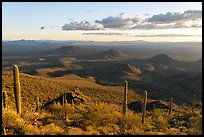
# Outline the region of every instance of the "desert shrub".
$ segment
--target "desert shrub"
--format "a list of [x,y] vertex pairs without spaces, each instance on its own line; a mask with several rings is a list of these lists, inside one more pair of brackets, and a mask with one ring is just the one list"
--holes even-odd
[[133,128],[126,130],[125,130],[124,134],[127,135],[139,135],[143,134],[144,131],[141,129],[137,127],[133,127]]
[[145,132],[141,135],[165,135],[165,133],[164,132],[152,131],[147,131],[149,132]]
[[169,126],[168,120],[163,117],[164,116],[160,116],[157,118],[157,122],[155,121],[156,122],[155,127],[159,130],[157,131],[162,131],[167,129]]
[[188,133],[191,134],[198,135],[202,135],[202,114],[201,114],[198,112],[193,113],[195,114],[194,117],[191,117],[193,122],[192,122],[191,126],[192,130]]
[[90,106],[79,114],[77,116],[75,113],[75,117],[69,116],[72,121],[72,126],[80,127],[82,129],[89,133],[93,133],[94,134],[98,133],[107,135],[114,134],[130,134],[131,129],[133,131],[134,129],[134,133],[138,133],[141,132],[138,128],[142,127],[141,120],[141,116],[135,114],[131,111],[128,110],[125,116],[121,113],[122,109],[123,108],[116,105],[104,103],[98,103]]
[[58,126],[56,126],[56,125],[52,123],[53,124],[45,125],[47,126],[38,127],[31,125],[27,125],[25,128],[25,134],[28,135],[59,135],[63,134],[64,130]]
[[87,126],[86,128],[86,132],[85,130],[83,134],[86,135],[100,135],[100,134],[96,129],[91,126]]
[[162,115],[161,109],[156,108],[152,111],[151,115],[154,117],[158,117]]
[[142,128],[142,121],[141,112],[140,114],[136,114],[131,111],[128,110],[125,116],[120,116],[120,118],[119,122],[123,122],[122,123],[118,123],[119,125],[123,125],[122,127],[120,126],[120,130],[124,132],[125,135],[126,133],[129,134],[131,130],[137,133],[138,129],[137,131],[137,128]]
[[26,126],[25,129],[25,135],[41,135],[41,134],[40,130],[36,127],[30,124]]
[[2,111],[2,121],[3,125],[10,129],[13,129],[16,133],[17,134],[24,134],[24,130],[25,124],[24,118],[23,120],[16,112],[12,110],[8,110],[3,108]]
[[25,114],[24,112],[22,116],[21,114],[21,118],[24,119],[24,120],[26,124],[27,126],[27,124],[31,124],[36,120],[40,118],[44,118],[43,117],[40,113],[31,112],[29,111],[25,111]]
[[97,130],[98,130],[100,134],[107,135],[111,135],[118,134],[118,133],[120,129],[118,125],[116,124],[108,124],[97,128]]
[[68,135],[82,135],[83,134],[83,130],[79,128],[73,127],[69,129],[68,130]]
[[81,112],[81,115],[79,121],[77,122],[81,124],[79,125],[82,129],[86,130],[86,127],[91,125],[92,126],[95,128],[96,127],[100,127],[108,124],[109,123],[117,123],[117,119],[121,114],[118,110],[118,108],[114,105],[112,105],[104,103],[98,103],[100,104],[95,104],[95,106],[91,106],[86,109],[85,111]]
[[45,136],[46,135],[58,135],[63,134],[64,130],[58,126],[56,126],[56,125],[52,123],[53,124],[50,124],[42,128],[42,130]]
[[69,103],[66,103],[65,106],[63,106],[59,103],[54,103],[54,104],[48,107],[48,111],[54,116],[60,118],[65,117],[67,114],[72,113],[73,113],[74,109]]
[[168,128],[165,132],[166,135],[176,135],[180,134],[180,129],[176,128]]

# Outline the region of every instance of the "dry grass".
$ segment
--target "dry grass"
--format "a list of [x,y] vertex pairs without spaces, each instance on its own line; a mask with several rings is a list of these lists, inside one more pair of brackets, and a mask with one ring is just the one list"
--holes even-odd
[[[40,76],[32,76],[27,74],[21,73],[20,74],[20,80],[22,95],[22,103],[23,111],[28,109],[32,111],[35,111],[35,99],[38,95],[42,104],[50,100],[47,98],[53,99],[61,95],[66,92],[76,88],[76,87],[80,88],[80,91],[87,96],[91,98],[93,102],[98,101],[100,101],[110,103],[122,104],[123,94],[123,87],[111,86],[103,86],[95,83],[91,81],[88,81],[84,79],[79,79],[75,80],[68,79],[70,80],[59,78],[61,79],[55,78],[47,78]],[[2,91],[8,91],[9,105],[14,108],[14,100],[13,81],[13,77],[12,72],[3,72],[2,77]],[[128,95],[128,101],[132,101],[136,99],[142,99],[139,95],[135,94],[132,90],[129,90]]]
[[[145,124],[141,124],[142,113],[134,113],[128,109],[125,116],[123,116],[122,111],[123,91],[123,87],[104,86],[82,79],[80,81],[74,80],[47,78],[36,76],[32,76],[21,73],[20,76],[22,90],[22,101],[23,115],[20,116],[16,114],[15,109],[13,89],[13,80],[12,73],[7,72],[3,72],[2,77],[2,90],[8,91],[8,109],[2,109],[2,118],[3,126],[10,130],[7,134],[34,135],[59,135],[63,134],[70,135],[121,135],[119,134],[131,135],[184,135],[188,134],[193,135],[195,134],[202,135],[202,109],[197,109],[193,113],[189,107],[176,107],[172,114],[170,116],[167,110],[160,109],[156,109],[152,112],[147,112],[145,119]],[[35,112],[35,97],[39,97],[46,102],[50,99],[47,98],[53,99],[65,92],[77,87],[81,90],[79,96],[86,96],[87,100],[86,104],[80,104],[73,106],[67,103],[64,107],[59,104],[50,105],[47,109],[42,109],[39,113]],[[136,94],[131,90],[128,91],[128,101],[140,100],[143,98]]]

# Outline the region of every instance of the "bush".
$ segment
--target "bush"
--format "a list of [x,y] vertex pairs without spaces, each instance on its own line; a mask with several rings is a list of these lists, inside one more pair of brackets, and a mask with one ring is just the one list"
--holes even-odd
[[53,124],[50,124],[46,126],[41,127],[39,128],[31,125],[27,125],[25,129],[25,134],[28,135],[59,135],[63,134],[64,130],[58,126],[56,126],[56,125],[52,123]]
[[20,117],[15,111],[11,110],[9,110],[2,108],[2,121],[3,125],[10,129],[13,129],[14,130],[16,134],[24,134],[24,131],[25,123],[24,119],[20,118]]

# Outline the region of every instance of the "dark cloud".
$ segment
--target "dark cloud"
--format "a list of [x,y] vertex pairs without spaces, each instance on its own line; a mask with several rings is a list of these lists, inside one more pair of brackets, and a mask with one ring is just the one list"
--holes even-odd
[[39,28],[42,30],[45,29],[45,26],[43,26]]
[[62,30],[68,31],[71,30],[98,30],[103,29],[103,26],[100,24],[91,24],[90,22],[86,21],[76,22],[78,21],[73,21],[68,24],[64,24],[66,25],[62,26]]
[[108,33],[110,32],[106,33],[108,32],[104,33],[106,32],[102,32],[98,33],[84,33],[81,35],[127,35],[129,33],[118,33],[120,32],[113,33]]
[[121,16],[125,14],[124,12],[123,12],[118,15]]
[[133,23],[136,23],[140,21],[142,19],[138,16],[136,16],[132,18],[124,18],[121,16],[125,13],[121,13],[120,15],[115,17],[111,16],[107,17],[108,18],[104,18],[101,20],[96,20],[95,23],[98,23],[103,25],[105,29],[106,28],[112,28],[123,29],[127,29],[133,27],[131,26],[135,24]]
[[151,17],[146,19],[147,22],[163,23],[178,22],[192,21],[193,20],[202,19],[202,11],[200,10],[188,10],[182,13],[176,12],[167,12],[166,14],[162,14],[154,15]]

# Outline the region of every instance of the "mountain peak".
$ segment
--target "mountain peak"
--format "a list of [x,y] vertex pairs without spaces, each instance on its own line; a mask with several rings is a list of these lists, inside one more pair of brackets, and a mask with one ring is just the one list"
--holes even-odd
[[117,70],[114,71],[117,71],[121,73],[131,73],[140,74],[141,72],[141,70],[129,64],[122,64],[118,63],[112,66]]
[[128,57],[128,55],[118,50],[114,49],[110,49],[110,50],[104,52],[108,57],[113,58],[124,58]]
[[175,61],[171,58],[166,54],[161,53],[163,54],[158,54],[149,59],[149,61],[153,62],[164,63],[169,63]]
[[128,55],[122,52],[115,49],[111,49],[109,50],[100,52],[93,55],[89,56],[89,59],[114,59],[119,60],[117,59],[121,60],[119,59],[125,59],[129,56]]

